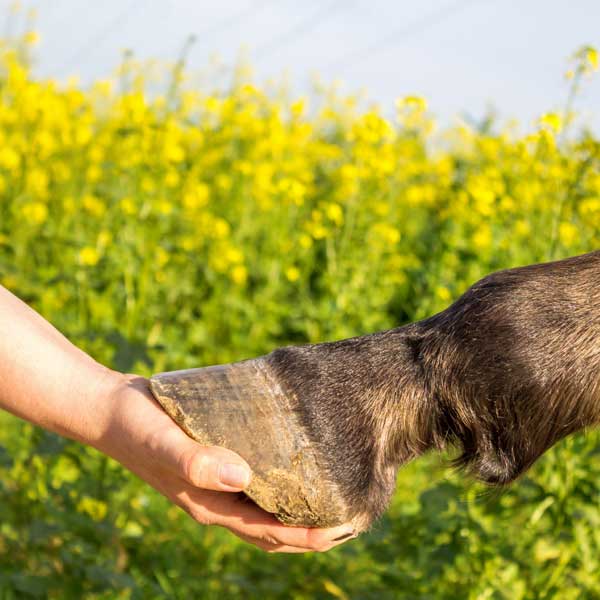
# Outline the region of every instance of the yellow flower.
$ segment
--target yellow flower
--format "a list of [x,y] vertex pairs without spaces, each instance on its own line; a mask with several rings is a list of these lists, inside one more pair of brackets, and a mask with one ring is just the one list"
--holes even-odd
[[569,222],[562,222],[559,226],[559,238],[562,244],[568,247],[572,245],[579,237],[579,231],[576,226]]
[[249,161],[245,160],[240,160],[235,163],[235,169],[240,173],[243,175],[250,175],[252,172],[252,165]]
[[385,244],[394,245],[398,243],[401,237],[400,233],[398,229],[386,223],[382,222],[376,224],[372,226],[371,231],[374,236],[379,240],[385,243]]
[[279,183],[278,187],[281,192],[285,194],[287,200],[298,206],[303,205],[306,188],[301,182],[288,178],[284,178]]
[[23,36],[23,40],[25,44],[32,46],[37,45],[39,42],[40,38],[39,34],[35,31],[27,31]]
[[298,118],[304,114],[306,108],[307,102],[306,98],[301,98],[290,105],[290,111],[295,118]]
[[557,133],[560,132],[563,126],[562,119],[557,113],[545,113],[540,119],[540,124],[548,126],[552,130]]
[[169,170],[166,175],[164,180],[166,187],[174,188],[178,186],[180,182],[180,176],[178,172],[174,170]]
[[0,166],[10,170],[16,169],[20,165],[21,157],[14,149],[3,144],[0,148]]
[[98,144],[94,144],[96,145],[91,145],[87,154],[89,159],[93,163],[101,163],[104,158],[104,148]]
[[185,152],[183,148],[179,145],[175,143],[170,144],[166,144],[163,150],[164,156],[166,160],[173,162],[182,162],[185,158]]
[[49,179],[46,172],[39,168],[33,168],[27,172],[26,181],[27,189],[34,195],[41,198],[45,198],[47,196]]
[[515,210],[516,204],[513,198],[509,196],[503,196],[500,201],[500,209],[506,212],[511,212]]
[[92,164],[87,168],[86,173],[86,177],[88,181],[92,182],[96,182],[101,178],[102,174],[102,170],[98,165]]
[[444,286],[440,285],[435,288],[435,294],[438,298],[444,302],[448,302],[451,298],[451,294],[448,288]]
[[221,189],[221,190],[225,192],[229,192],[231,188],[232,184],[232,180],[230,176],[224,173],[219,173],[216,178],[215,182],[217,187]]
[[185,192],[182,199],[184,207],[191,212],[195,211],[204,206],[208,203],[210,188],[204,183],[198,183]]
[[75,213],[77,209],[77,205],[74,198],[70,195],[66,195],[63,199],[62,203],[63,205],[64,212],[71,215]]
[[56,161],[53,165],[54,177],[58,182],[63,183],[67,181],[72,177],[72,172],[70,166],[64,162],[60,161]]
[[54,152],[57,147],[57,141],[53,135],[46,129],[41,129],[38,133],[34,138],[33,143],[37,148],[40,159],[46,159]]
[[98,246],[102,248],[104,248],[108,246],[112,242],[113,238],[113,236],[111,232],[106,230],[102,230],[98,235]]
[[40,202],[33,202],[28,204],[24,205],[23,210],[23,214],[26,220],[33,224],[38,225],[43,223],[47,220],[48,214],[48,209],[46,205]]
[[239,285],[245,284],[247,277],[247,270],[245,266],[241,265],[235,265],[230,272],[230,276],[233,282]]
[[225,220],[221,218],[217,218],[214,223],[214,230],[213,230],[215,238],[224,238],[228,236],[230,232],[230,228],[229,224]]
[[326,208],[326,214],[328,218],[338,226],[343,223],[343,213],[342,209],[340,205],[335,203],[329,203]]
[[106,211],[106,207],[104,203],[101,199],[96,196],[88,194],[83,197],[82,203],[85,210],[95,217],[99,217],[103,216]]
[[587,55],[586,57],[589,64],[593,70],[598,70],[599,64],[599,58],[597,49],[592,47],[588,47],[587,51]]
[[316,223],[318,224],[314,224],[310,227],[310,231],[313,238],[317,240],[326,238],[328,233],[327,229],[320,224]]
[[135,203],[131,197],[125,197],[120,200],[119,205],[123,213],[127,215],[132,215],[136,213],[137,209]]
[[92,139],[93,133],[92,129],[88,125],[80,124],[76,129],[74,133],[75,137],[75,143],[81,146],[85,145]]
[[171,202],[164,198],[161,198],[157,203],[157,209],[159,213],[166,216],[167,215],[171,213],[173,209],[173,206]]
[[181,248],[188,252],[194,250],[198,247],[198,241],[197,237],[189,236],[184,236],[180,238],[180,242]]
[[519,219],[515,224],[515,232],[519,235],[523,237],[530,235],[531,229],[529,223],[523,219]]
[[147,176],[143,176],[141,180],[141,188],[143,192],[147,194],[150,193],[154,192],[156,188],[156,184],[155,182],[151,177]]
[[475,248],[484,250],[490,247],[492,242],[492,233],[491,228],[487,225],[482,225],[475,233],[472,238]]
[[293,282],[297,281],[300,277],[300,272],[298,268],[294,266],[289,266],[285,271],[286,278],[291,282]]
[[242,252],[238,249],[233,247],[228,247],[225,253],[225,259],[230,263],[234,264],[238,264],[243,262],[244,256]]
[[427,110],[427,102],[425,98],[420,96],[413,95],[409,95],[402,98],[396,99],[396,107],[401,108],[408,107],[423,111]]
[[577,50],[571,58],[574,63],[575,73],[580,74],[589,75],[598,69],[599,62],[597,49],[591,46],[584,45]]
[[590,197],[582,200],[579,206],[579,211],[582,216],[587,219],[591,222],[598,223],[600,222],[600,197]]
[[305,234],[301,234],[299,238],[299,243],[302,248],[306,249],[310,248],[313,244],[312,238],[309,235]]
[[113,89],[113,82],[109,80],[99,80],[94,82],[92,87],[93,93],[97,93],[100,96],[105,97],[109,97]]
[[77,505],[77,510],[79,513],[86,514],[91,517],[95,521],[102,521],[107,514],[108,510],[107,504],[104,502],[87,496],[83,496]]
[[168,263],[169,259],[169,255],[167,251],[163,248],[159,246],[156,250],[156,263],[160,269],[161,268],[163,267]]
[[86,246],[80,250],[79,255],[79,261],[81,265],[88,266],[95,266],[99,262],[100,256],[98,252],[95,247]]

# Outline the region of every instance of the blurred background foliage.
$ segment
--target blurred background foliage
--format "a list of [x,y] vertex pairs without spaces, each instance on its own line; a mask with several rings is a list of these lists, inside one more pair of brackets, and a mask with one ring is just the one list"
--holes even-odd
[[[98,360],[120,370],[144,374],[244,359],[286,344],[332,340],[400,325],[443,309],[477,279],[494,270],[597,250],[600,239],[600,142],[592,132],[578,131],[572,103],[580,86],[598,65],[597,51],[588,46],[575,53],[568,77],[570,94],[563,113],[543,113],[533,132],[523,133],[487,121],[478,127],[461,123],[439,132],[422,97],[399,98],[393,118],[325,89],[317,101],[288,97],[284,89],[263,90],[241,69],[226,95],[188,88],[182,62],[166,73],[161,95],[147,66],[127,56],[114,80],[98,81],[89,89],[32,79],[27,66],[36,35],[32,32],[2,45],[0,65],[0,281]],[[490,492],[447,469],[437,457],[429,456],[400,470],[397,492],[388,514],[366,535],[324,555],[265,555],[222,530],[199,526],[118,465],[93,451],[2,414],[0,422],[0,598],[377,598],[560,599],[600,598],[600,439],[597,434],[569,437],[545,455],[526,476],[507,490]]]

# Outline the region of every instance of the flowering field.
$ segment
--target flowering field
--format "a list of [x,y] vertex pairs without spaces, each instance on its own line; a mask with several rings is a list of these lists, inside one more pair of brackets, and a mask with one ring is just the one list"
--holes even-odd
[[[318,100],[291,98],[281,89],[265,91],[241,75],[225,95],[187,86],[181,64],[169,71],[164,95],[149,94],[147,69],[128,58],[113,81],[99,81],[88,89],[32,79],[27,67],[32,35],[15,44],[3,44],[0,65],[0,282],[31,304],[74,342],[112,368],[143,374],[244,359],[286,344],[332,340],[400,325],[443,309],[477,279],[491,271],[585,252],[600,247],[600,139],[578,129],[571,102],[599,60],[589,46],[575,54],[568,84],[572,92],[564,112],[543,114],[533,132],[461,124],[439,131],[420,97],[400,98],[391,117],[328,91]],[[445,469],[439,457],[427,457],[401,470],[392,509],[370,533],[325,555],[264,555],[222,530],[200,527],[109,459],[4,415],[0,417],[0,598],[398,598],[541,599],[600,598],[600,436],[570,437],[548,453],[521,481],[501,493],[486,494],[483,487]]]

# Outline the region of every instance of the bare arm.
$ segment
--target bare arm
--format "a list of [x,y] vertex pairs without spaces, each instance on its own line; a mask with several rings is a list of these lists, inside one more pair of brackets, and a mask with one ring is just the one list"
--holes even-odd
[[98,441],[108,426],[106,411],[101,399],[109,394],[119,378],[118,374],[104,367],[73,345],[49,323],[5,288],[0,287],[0,406],[21,418],[64,436],[92,444]]

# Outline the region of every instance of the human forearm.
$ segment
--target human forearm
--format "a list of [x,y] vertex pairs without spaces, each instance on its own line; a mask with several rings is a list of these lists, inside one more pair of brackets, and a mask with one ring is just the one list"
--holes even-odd
[[0,406],[18,416],[44,428],[74,439],[93,444],[102,436],[106,427],[108,414],[102,400],[109,397],[110,389],[119,383],[121,375],[101,365],[70,342],[46,320],[6,289],[0,286]]

